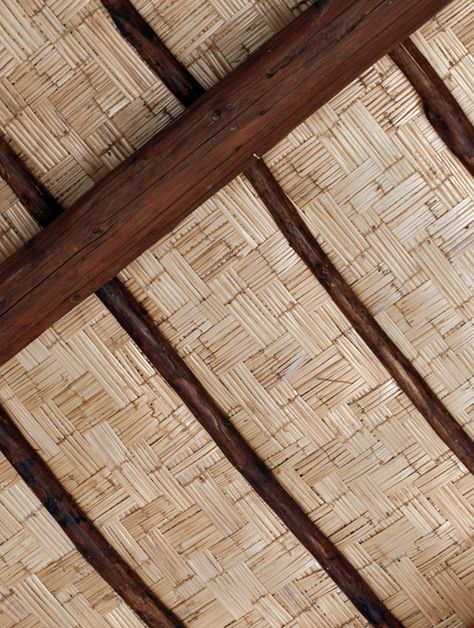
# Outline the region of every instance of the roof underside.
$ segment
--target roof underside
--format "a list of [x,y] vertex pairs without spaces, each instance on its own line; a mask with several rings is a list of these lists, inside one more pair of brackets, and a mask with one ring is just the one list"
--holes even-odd
[[[472,529],[474,486],[471,476],[420,416],[287,243],[244,176],[235,179],[119,275],[244,436],[325,534],[329,535],[406,627],[468,627],[474,618]],[[190,626],[366,626],[341,591],[239,475],[98,299],[93,295],[0,369],[0,400],[47,463],[102,532],[170,608]],[[340,272],[468,433],[474,436],[474,424],[470,416],[472,360],[472,230],[474,187],[471,178],[431,128],[409,83],[386,56],[265,155],[266,162]],[[0,26],[0,128],[15,150],[50,191],[67,207],[184,109],[119,35],[98,0],[3,1],[6,26]],[[141,626],[140,620],[83,559],[0,454],[0,626]],[[139,0],[135,4],[173,53],[209,88],[305,7],[293,0],[187,0],[183,2]],[[474,11],[465,0],[457,0],[413,36],[467,114],[474,120]],[[39,229],[6,185],[0,182],[0,257],[7,258]]]

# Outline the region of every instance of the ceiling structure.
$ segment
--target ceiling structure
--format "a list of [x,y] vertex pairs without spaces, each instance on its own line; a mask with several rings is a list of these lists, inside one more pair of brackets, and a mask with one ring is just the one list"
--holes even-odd
[[[305,7],[263,2],[189,2],[186,12],[174,3],[136,3],[157,36],[125,1],[50,3],[36,7],[11,0],[5,7],[2,95],[3,170],[10,187],[2,189],[2,312],[16,307],[19,314],[2,319],[4,363],[0,375],[4,453],[47,507],[42,508],[5,458],[1,463],[2,547],[0,569],[0,625],[139,625],[132,609],[151,625],[361,625],[460,626],[472,623],[472,480],[465,468],[472,468],[468,342],[471,335],[469,221],[472,211],[473,130],[463,111],[472,115],[472,11],[461,2],[451,3],[407,42],[376,63],[311,116],[264,154],[245,162],[245,170],[108,283],[35,340],[44,314],[59,320],[49,282],[56,272],[48,260],[64,225],[75,224],[117,180],[83,193],[173,119],[182,116],[158,147],[169,145],[204,112],[222,118],[212,99],[226,93],[221,78]],[[290,85],[306,46],[290,51],[312,27],[334,29],[336,51],[363,40],[371,15],[389,20],[384,3],[347,3],[349,17],[332,3],[316,4],[266,49],[287,53]],[[129,607],[96,574],[54,524],[49,511]],[[26,310],[20,301],[39,282],[42,307]],[[38,230],[29,212],[47,229],[34,245],[13,255]],[[133,243],[136,216],[119,227]],[[388,3],[401,22],[403,2]],[[108,9],[133,48],[115,30]],[[53,216],[75,203],[58,223]],[[187,118],[178,100],[186,107],[197,101]],[[420,96],[432,125],[421,113]],[[203,431],[183,402],[213,437]],[[256,493],[280,515],[277,519]],[[218,83],[208,97],[200,93]]]

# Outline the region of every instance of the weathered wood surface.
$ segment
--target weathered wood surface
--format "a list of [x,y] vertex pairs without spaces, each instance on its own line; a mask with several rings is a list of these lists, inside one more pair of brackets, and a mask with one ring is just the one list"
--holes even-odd
[[4,409],[0,405],[0,449],[42,504],[54,518],[81,554],[99,574],[124,600],[148,626],[160,628],[181,627],[185,625],[169,610],[163,604],[114,549],[60,483],[43,460],[28,442],[21,432],[15,425]]
[[423,108],[428,119],[435,130],[448,147],[461,162],[471,175],[474,175],[474,128],[466,115],[443,81],[426,58],[411,39],[407,39],[390,52],[390,56],[412,85],[420,97]]
[[[216,441],[225,455],[259,493],[263,500],[279,515],[289,528],[305,545],[324,568],[332,569],[331,576],[366,617],[376,625],[398,625],[395,619],[337,548],[322,534],[254,452],[208,394],[180,357],[159,331],[153,321],[117,278],[97,290],[96,294],[166,380],[178,393],[202,425]],[[21,189],[13,188],[18,192],[26,188],[29,193],[27,207],[32,204],[34,209],[39,183],[19,160],[24,175]],[[193,85],[192,77],[186,75],[184,80],[172,82],[177,96],[185,102]],[[122,19],[126,24],[129,13],[135,22],[135,10],[128,2],[120,2]],[[139,38],[132,43],[142,54],[143,44]],[[55,214],[61,213],[63,208],[55,204]],[[3,449],[7,458],[11,458],[11,449]],[[48,487],[42,486],[43,490],[48,491]],[[128,13],[126,4],[131,7]]]
[[176,225],[182,219],[240,172],[254,153],[265,152],[369,66],[447,4],[447,0],[423,0],[413,3],[408,0],[342,0],[312,7],[264,46],[246,62],[198,100],[177,122],[159,134],[107,177],[66,213],[0,266],[0,363],[4,363]]
[[101,0],[122,35],[133,47],[139,51],[141,57],[158,76],[173,94],[187,107],[197,100],[205,91],[184,66],[180,64],[158,37],[154,31],[129,0]]
[[[330,295],[411,401],[446,444],[471,471],[474,464],[474,446],[471,440],[436,396],[413,366],[384,331],[346,283],[307,228],[300,216],[262,160],[253,160],[245,173],[262,199],[292,247],[297,251],[316,277],[325,287]],[[145,62],[149,56],[160,56],[163,47],[167,55],[173,59],[172,74],[176,65],[181,71],[171,83],[174,95],[186,105],[189,93],[195,94],[194,98],[203,93],[203,89],[196,81],[174,58],[147,23],[137,12],[129,0],[102,0],[109,12],[120,14],[120,31],[134,34],[127,39]],[[429,79],[434,71],[410,40],[406,40],[395,49],[412,72],[418,69],[411,66],[418,62],[425,69]],[[153,68],[157,75],[164,80],[162,65]],[[449,116],[445,121],[447,127],[451,126]],[[451,132],[457,137],[458,126]],[[410,51],[412,59],[405,57]],[[448,93],[450,102],[455,99]],[[443,92],[448,91],[443,83]]]
[[474,473],[474,443],[437,397],[411,363],[375,320],[365,306],[355,294],[329,259],[290,200],[286,195],[262,160],[254,159],[253,164],[246,169],[245,173],[290,245],[306,264],[347,318],[358,333],[437,434],[464,464],[470,471]]
[[147,313],[133,298],[122,284],[115,279],[97,292],[99,297],[168,383],[172,387],[212,438],[232,465],[237,469],[268,506],[276,513],[287,527],[314,557],[365,618],[375,626],[393,627],[401,625],[376,595],[358,572],[338,549],[318,528],[299,505],[278,481],[262,459],[257,455],[208,393],[190,369],[159,330]]

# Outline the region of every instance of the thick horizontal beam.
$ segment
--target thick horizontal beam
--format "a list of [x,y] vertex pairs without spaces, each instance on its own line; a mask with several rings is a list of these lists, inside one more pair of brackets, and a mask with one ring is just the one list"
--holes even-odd
[[379,325],[364,305],[351,289],[321,247],[290,200],[286,195],[262,160],[254,159],[253,164],[245,170],[245,174],[266,206],[281,231],[291,246],[306,264],[365,342],[437,434],[473,474],[474,472],[474,443],[437,397],[412,364]]
[[441,78],[411,39],[407,39],[390,52],[390,56],[410,82],[420,97],[423,108],[428,119],[435,130],[448,147],[457,157],[469,172],[474,176],[474,128],[466,115]]
[[162,603],[108,542],[57,479],[43,460],[28,442],[21,432],[15,425],[4,409],[0,405],[0,450],[70,539],[76,548],[105,581],[119,594],[130,607],[148,626],[160,628],[185,627],[181,621],[169,610]]
[[32,240],[29,245],[7,259],[0,268],[0,364],[5,362],[169,231],[182,219],[240,172],[254,153],[264,153],[369,66],[447,4],[447,0],[342,0],[312,7],[266,44],[246,62],[198,100],[178,121],[159,134],[107,177],[78,203]]
[[295,500],[278,481],[266,464],[253,450],[208,393],[190,369],[159,330],[147,313],[133,298],[124,286],[118,280],[113,280],[98,291],[98,296],[151,361],[161,375],[176,392],[215,442],[229,461],[243,476],[251,486],[313,556],[364,617],[375,626],[396,627],[402,626],[341,552],[318,528]]

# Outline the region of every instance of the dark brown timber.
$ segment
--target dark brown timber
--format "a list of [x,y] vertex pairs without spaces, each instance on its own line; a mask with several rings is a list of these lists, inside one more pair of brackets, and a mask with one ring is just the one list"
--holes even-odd
[[42,184],[33,177],[23,162],[15,153],[4,139],[0,137],[0,175],[9,185],[23,204],[30,212],[41,226],[47,226],[57,216],[61,213],[61,208],[49,192],[44,188]]
[[[307,527],[311,536],[317,531],[316,541],[323,539],[324,545],[333,553],[340,555],[335,547],[331,547],[330,541],[324,538],[292,499],[276,481],[274,477],[241,436],[169,343],[162,335],[144,309],[136,303],[132,296],[118,279],[114,279],[105,286],[99,289],[96,294],[150,360],[155,367],[189,407],[203,427],[209,432],[230,462],[241,472],[254,488],[262,473],[270,478],[274,485],[270,492],[260,490],[259,494],[272,509],[275,503],[280,504],[280,509],[276,511],[295,535],[304,542],[300,530]],[[183,81],[174,81],[173,94],[187,106],[188,93],[198,94],[200,90],[195,88],[196,81],[189,73]],[[355,591],[350,583],[346,591],[350,599],[359,601],[359,610],[363,613],[369,611],[368,620],[373,621],[373,593],[368,598],[365,590]],[[346,560],[339,564],[336,582],[341,588],[352,578],[353,569]],[[128,0],[120,0],[121,19],[123,24],[135,21],[136,12]],[[146,58],[149,53],[149,46],[145,46],[142,37],[134,37],[132,44],[140,56]],[[289,521],[280,510],[284,503],[293,504],[291,511],[296,508],[300,517]],[[309,549],[325,569],[327,564],[321,556],[320,551]],[[270,500],[275,491],[278,499]],[[160,70],[155,68],[156,73],[161,77]],[[235,453],[233,458],[229,456],[229,452]],[[347,573],[348,565],[352,572]],[[242,467],[242,460],[246,461]]]
[[[0,450],[10,463],[21,475],[29,487],[38,497],[51,514],[55,517],[78,550],[111,586],[148,625],[160,627],[183,626],[171,610],[167,609],[110,545],[78,507],[71,496],[64,490],[47,465],[35,452],[4,410],[0,406]],[[0,172],[12,189],[39,224],[44,227],[63,212],[63,208],[45,189],[3,139],[0,137]]]
[[4,262],[0,268],[0,363],[4,363],[166,233],[187,215],[240,172],[253,154],[265,152],[369,66],[447,4],[447,0],[342,0],[309,9],[189,108],[177,122],[160,133],[22,249]]
[[133,298],[122,284],[115,279],[98,291],[98,295],[167,382],[176,392],[188,407],[202,426],[207,431],[230,462],[243,476],[264,501],[280,518],[287,527],[314,557],[365,618],[375,626],[402,626],[378,598],[357,571],[337,548],[316,526],[299,505],[281,485],[264,462],[253,450],[218,406],[183,360],[161,333],[147,313]]
[[472,473],[474,471],[474,443],[444,406],[410,362],[374,319],[368,310],[354,293],[324,252],[292,203],[262,160],[253,159],[252,165],[246,169],[245,173],[290,245],[306,264],[366,343],[419,411],[438,435]]
[[192,104],[205,91],[193,76],[179,63],[157,36],[155,32],[135,8],[129,0],[101,0],[122,35],[133,47],[139,51],[141,57],[158,76],[173,94],[178,97],[185,106]]
[[425,57],[411,39],[407,39],[390,52],[390,56],[410,82],[420,97],[426,116],[435,130],[454,154],[471,174],[474,175],[474,128],[466,115],[443,81]]
[[180,627],[185,626],[170,610],[166,608],[149,588],[127,564],[99,531],[60,483],[43,460],[27,441],[21,432],[15,425],[4,409],[0,405],[0,448],[4,455],[60,526],[81,554],[102,577],[124,600],[145,623],[152,627],[163,628]]

